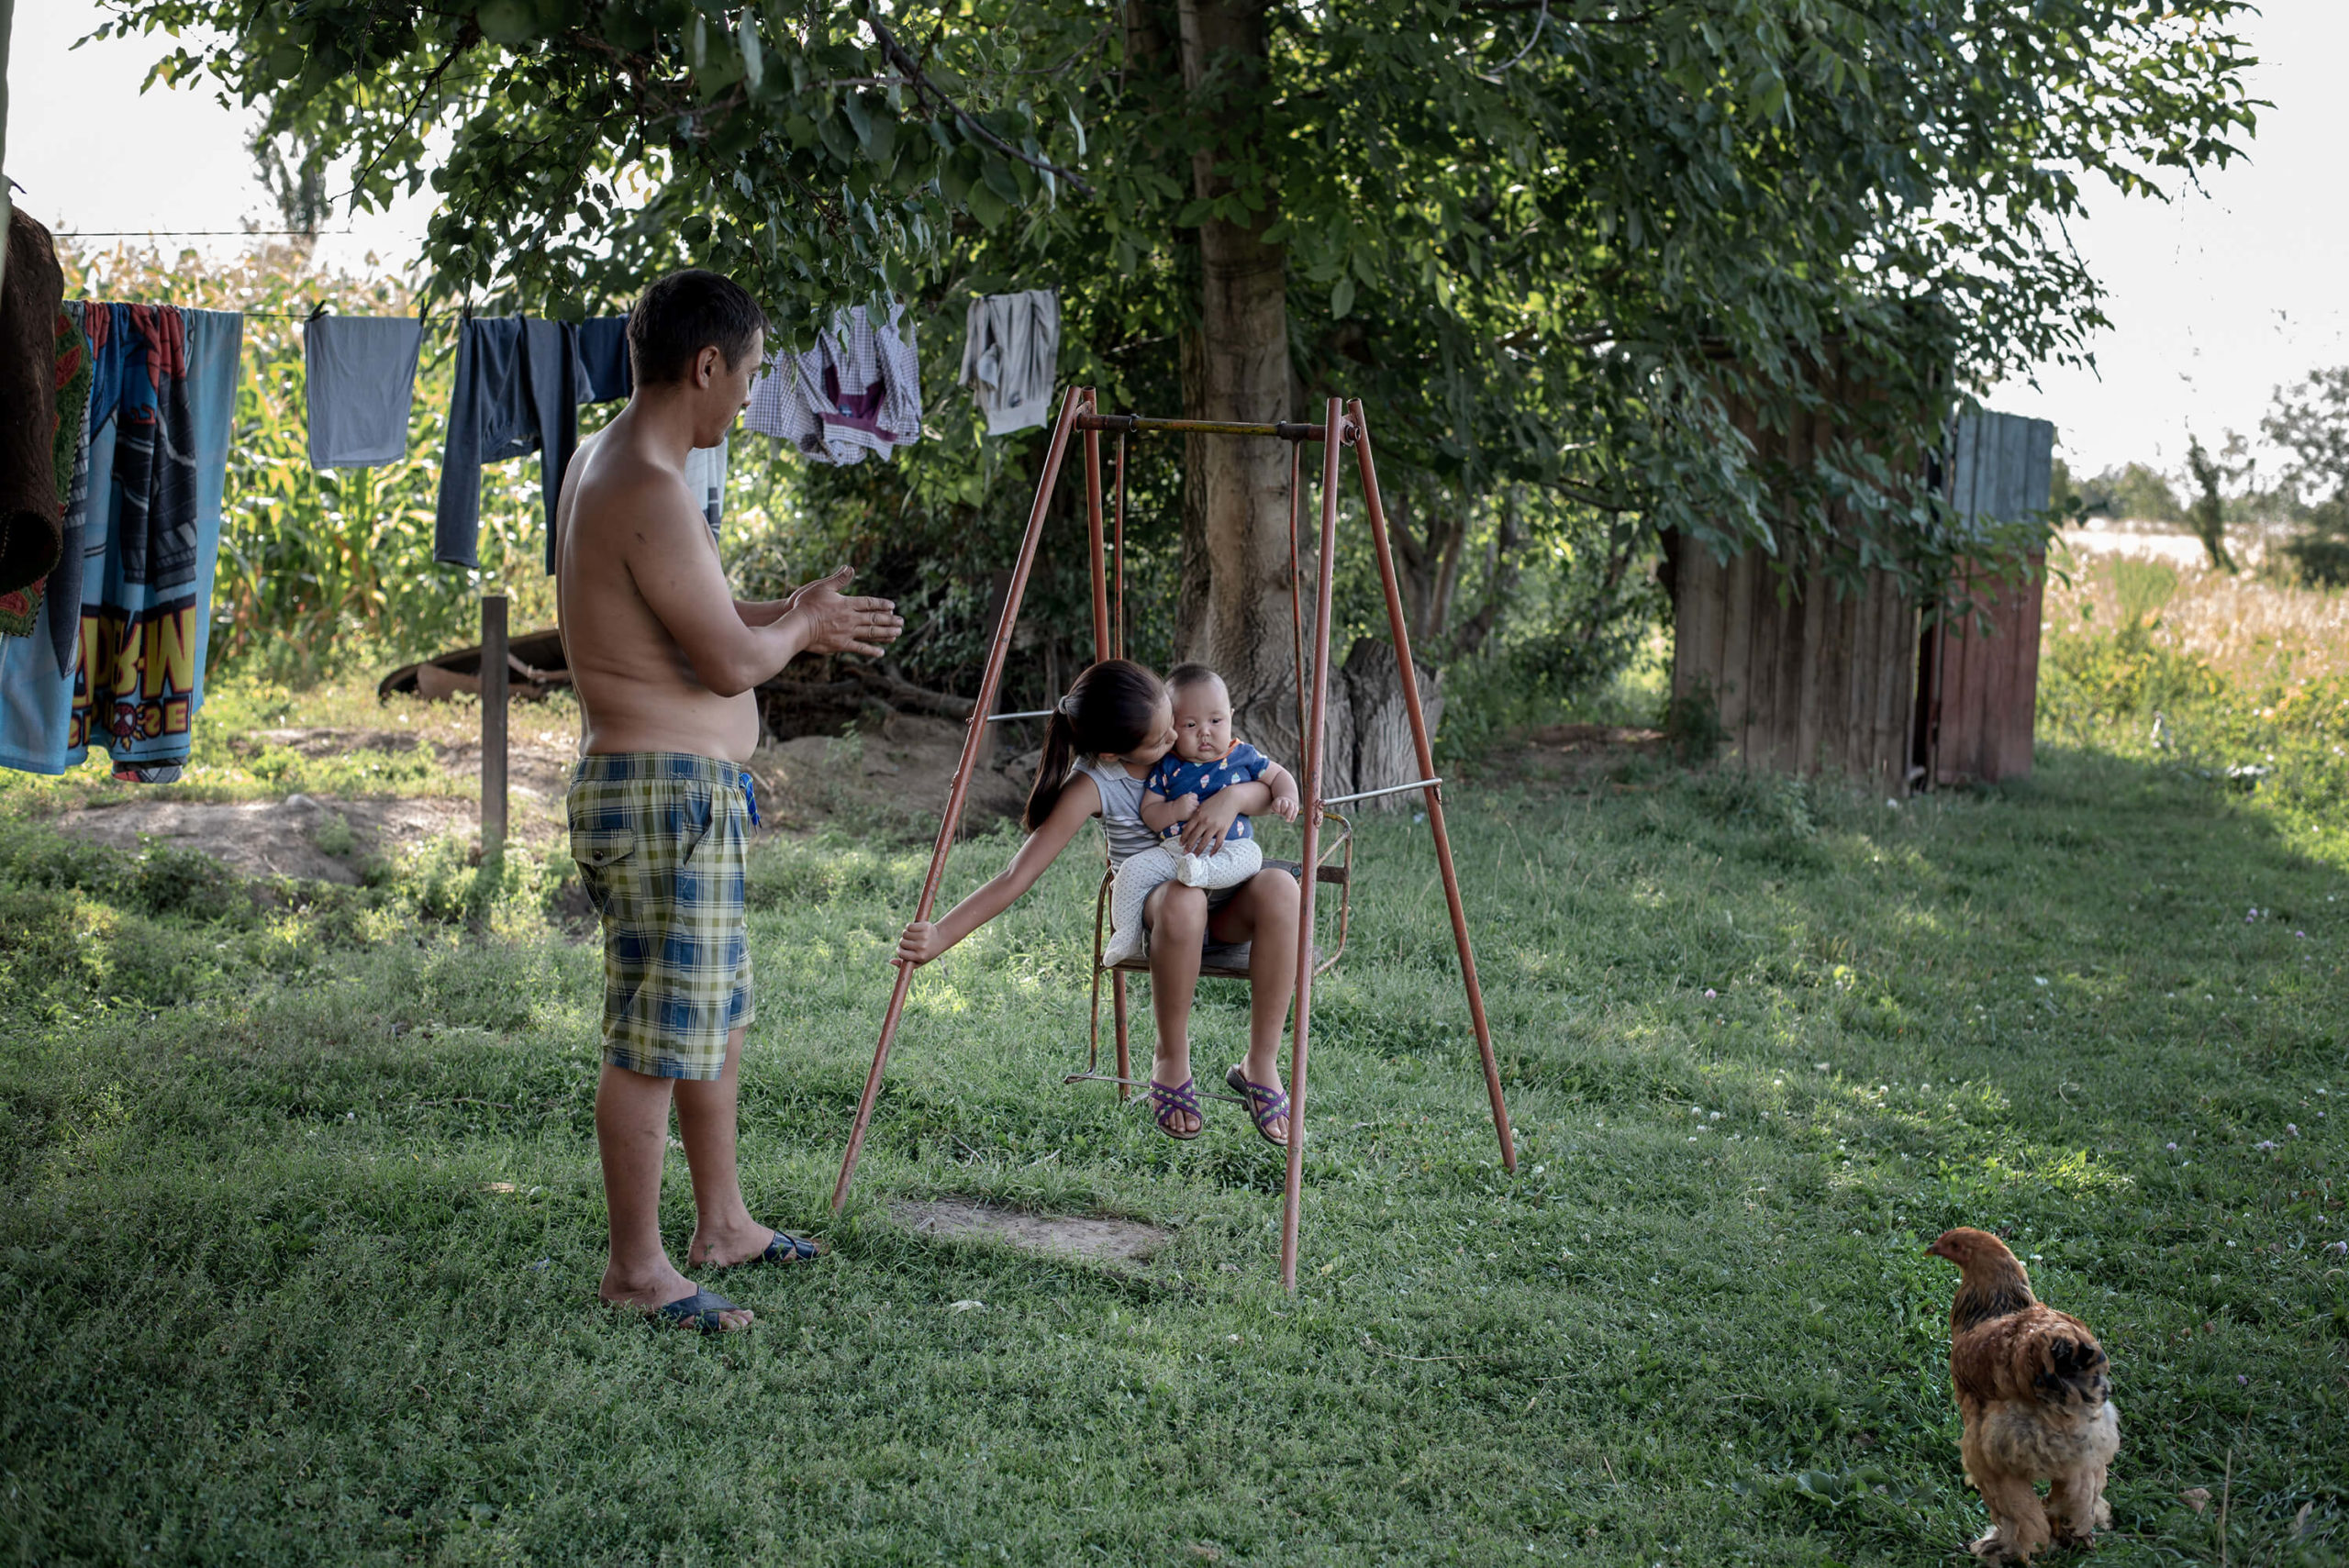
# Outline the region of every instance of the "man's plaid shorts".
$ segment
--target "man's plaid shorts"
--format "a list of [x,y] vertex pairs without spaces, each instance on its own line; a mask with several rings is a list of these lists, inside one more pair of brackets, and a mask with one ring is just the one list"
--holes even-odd
[[614,1065],[650,1076],[708,1080],[722,1073],[729,1032],[751,1023],[755,1012],[743,913],[750,777],[732,762],[684,753],[591,754],[579,760],[567,795],[571,851],[601,921],[605,953],[604,1059]]

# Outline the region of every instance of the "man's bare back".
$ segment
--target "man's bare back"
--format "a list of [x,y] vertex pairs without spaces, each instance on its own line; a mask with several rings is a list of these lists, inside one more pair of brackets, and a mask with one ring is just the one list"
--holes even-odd
[[[886,600],[841,597],[844,573],[809,584],[785,600],[747,605],[733,599],[704,517],[683,476],[684,457],[691,446],[716,445],[741,405],[713,385],[714,397],[632,403],[612,424],[582,442],[566,473],[556,512],[559,624],[583,713],[583,751],[588,754],[680,752],[743,762],[756,747],[761,727],[752,690],[802,651],[877,652],[902,627]],[[750,355],[735,376],[744,393],[758,359]],[[716,430],[701,429],[723,410]]]

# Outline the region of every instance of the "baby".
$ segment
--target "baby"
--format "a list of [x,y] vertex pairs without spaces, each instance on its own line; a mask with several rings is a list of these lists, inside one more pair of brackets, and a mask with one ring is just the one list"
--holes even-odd
[[1291,821],[1298,811],[1297,786],[1291,773],[1249,744],[1232,740],[1230,704],[1225,684],[1214,671],[1201,664],[1185,664],[1171,672],[1165,682],[1175,735],[1174,746],[1153,768],[1144,786],[1139,816],[1163,840],[1158,847],[1130,856],[1119,871],[1111,900],[1112,938],[1103,955],[1105,966],[1141,956],[1145,944],[1141,913],[1151,891],[1169,881],[1210,890],[1232,889],[1247,882],[1262,869],[1263,855],[1247,817],[1236,818],[1220,844],[1206,854],[1184,853],[1176,841],[1205,799],[1233,784],[1262,780],[1273,794],[1272,811]]

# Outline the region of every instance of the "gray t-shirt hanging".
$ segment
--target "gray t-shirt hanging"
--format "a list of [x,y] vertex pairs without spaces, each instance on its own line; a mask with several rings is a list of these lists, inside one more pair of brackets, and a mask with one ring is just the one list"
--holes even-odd
[[407,456],[409,416],[422,335],[422,322],[413,318],[342,317],[327,316],[306,322],[304,334],[310,462],[317,469],[368,467],[396,462]]

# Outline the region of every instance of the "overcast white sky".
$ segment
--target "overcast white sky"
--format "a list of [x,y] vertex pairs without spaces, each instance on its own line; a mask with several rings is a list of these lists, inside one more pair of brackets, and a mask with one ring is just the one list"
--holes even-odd
[[[2103,194],[2073,235],[2092,269],[2110,287],[2113,328],[2095,343],[2099,373],[2047,372],[2038,384],[2001,388],[1992,406],[2052,420],[2075,470],[2090,471],[2136,458],[2178,467],[2189,425],[2215,449],[2226,428],[2254,435],[2275,386],[2318,366],[2349,362],[2349,205],[2342,201],[2349,105],[2341,68],[2349,58],[2349,0],[2275,0],[2243,27],[2264,61],[2252,77],[2254,95],[2271,100],[2251,155],[2169,206]],[[242,144],[250,117],[217,106],[208,90],[137,90],[161,42],[142,38],[68,48],[100,18],[91,0],[33,0],[17,6],[9,64],[8,172],[25,188],[17,200],[60,232],[237,229],[247,217],[277,222]],[[321,243],[321,261],[358,269],[371,251],[395,266],[417,250],[432,193],[387,216],[360,217]],[[233,250],[235,238],[170,241]]]

